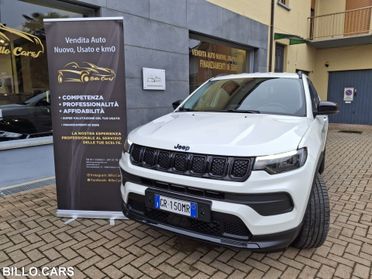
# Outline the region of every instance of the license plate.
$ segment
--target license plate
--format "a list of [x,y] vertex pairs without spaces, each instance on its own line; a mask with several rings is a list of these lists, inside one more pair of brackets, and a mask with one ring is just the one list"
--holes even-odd
[[168,197],[157,194],[154,194],[154,208],[178,214],[194,218],[198,218],[198,203],[194,202],[185,201]]

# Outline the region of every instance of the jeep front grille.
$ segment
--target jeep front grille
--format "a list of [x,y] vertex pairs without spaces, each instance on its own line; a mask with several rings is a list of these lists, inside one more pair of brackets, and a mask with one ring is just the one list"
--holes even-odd
[[250,157],[238,157],[224,156],[210,155],[191,153],[179,152],[152,148],[133,144],[130,151],[130,157],[132,164],[143,167],[156,170],[184,175],[223,180],[244,181],[249,177],[254,159]]

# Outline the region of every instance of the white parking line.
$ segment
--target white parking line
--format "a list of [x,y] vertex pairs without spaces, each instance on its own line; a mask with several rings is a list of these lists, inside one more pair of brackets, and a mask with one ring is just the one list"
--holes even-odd
[[53,179],[55,179],[55,176],[50,176],[52,177],[48,177],[40,179],[29,181],[23,183],[11,185],[3,187],[0,186],[0,191],[7,190],[18,187],[32,184],[45,181]]

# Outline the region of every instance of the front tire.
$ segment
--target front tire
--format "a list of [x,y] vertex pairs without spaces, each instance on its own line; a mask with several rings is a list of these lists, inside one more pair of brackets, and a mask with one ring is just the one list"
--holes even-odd
[[309,248],[314,248],[318,247],[322,245],[326,239],[328,233],[330,220],[330,213],[328,192],[325,184],[322,178],[319,173],[316,173],[310,197],[307,208],[305,214],[302,227],[300,233],[292,244],[295,247],[300,249]]
[[323,174],[325,167],[325,161],[326,153],[326,149],[324,149],[322,157],[322,160],[319,167],[318,172],[321,174]]

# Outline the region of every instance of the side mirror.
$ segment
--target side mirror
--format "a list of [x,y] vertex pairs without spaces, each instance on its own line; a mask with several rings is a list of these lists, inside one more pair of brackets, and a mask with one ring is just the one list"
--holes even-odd
[[339,112],[338,107],[338,106],[336,103],[328,101],[321,101],[318,106],[316,113],[316,115],[326,115],[335,114],[335,113]]
[[178,100],[172,103],[172,105],[173,109],[176,109],[182,102],[182,100]]

